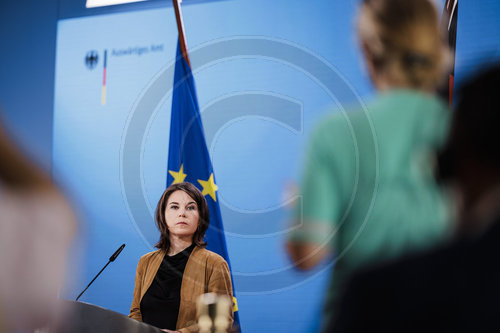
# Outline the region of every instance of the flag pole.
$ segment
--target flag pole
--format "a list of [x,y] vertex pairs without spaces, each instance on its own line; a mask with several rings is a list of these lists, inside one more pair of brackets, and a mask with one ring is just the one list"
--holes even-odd
[[175,10],[176,20],[178,29],[179,39],[179,43],[181,50],[183,56],[187,63],[189,67],[191,67],[189,58],[187,50],[187,45],[184,30],[181,8],[180,9],[180,4],[183,0],[172,0],[174,9]]
[[447,32],[447,40],[448,46],[451,52],[451,64],[448,75],[448,86],[441,89],[440,94],[444,99],[448,100],[451,109],[453,102],[453,98],[455,59],[456,46],[457,26],[457,22],[458,0],[446,0],[442,14],[441,23],[443,30]]

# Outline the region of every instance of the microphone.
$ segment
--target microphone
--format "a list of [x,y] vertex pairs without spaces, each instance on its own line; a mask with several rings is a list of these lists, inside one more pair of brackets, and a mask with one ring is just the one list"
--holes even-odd
[[115,261],[118,256],[122,251],[124,248],[126,244],[122,244],[114,253],[109,259],[108,263],[102,268],[99,272],[92,280],[87,286],[78,296],[75,300],[76,301],[80,300],[79,299],[83,294],[97,278],[109,264],[111,262]]
[[109,259],[110,262],[113,262],[118,256],[122,251],[124,249],[125,245],[126,244],[122,244]]

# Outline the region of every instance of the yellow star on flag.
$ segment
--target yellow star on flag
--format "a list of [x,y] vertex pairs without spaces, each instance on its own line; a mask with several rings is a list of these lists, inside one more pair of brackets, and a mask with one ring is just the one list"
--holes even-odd
[[233,312],[237,312],[238,310],[238,306],[236,297],[233,296]]
[[174,179],[175,180],[171,183],[174,184],[183,182],[187,175],[188,174],[184,174],[183,169],[183,164],[181,164],[180,170],[177,172],[169,170],[168,172],[171,174]]
[[202,194],[205,196],[207,194],[211,196],[214,201],[216,201],[216,192],[218,189],[217,185],[214,182],[213,172],[210,176],[207,181],[199,180],[198,181],[203,188]]

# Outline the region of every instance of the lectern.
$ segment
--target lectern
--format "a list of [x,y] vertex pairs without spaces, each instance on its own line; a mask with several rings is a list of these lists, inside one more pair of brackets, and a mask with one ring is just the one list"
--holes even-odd
[[56,327],[49,330],[50,333],[107,333],[111,332],[132,333],[162,333],[161,330],[153,326],[131,319],[124,315],[101,307],[82,302],[68,301],[63,301],[64,317],[60,324]]

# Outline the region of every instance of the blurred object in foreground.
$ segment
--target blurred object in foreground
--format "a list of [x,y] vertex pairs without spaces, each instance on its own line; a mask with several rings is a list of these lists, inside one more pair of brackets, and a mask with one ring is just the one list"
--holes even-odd
[[197,313],[199,333],[227,333],[230,326],[231,320],[230,314],[232,310],[232,302],[226,295],[218,295],[214,293],[208,293],[200,296],[197,302]]
[[63,285],[68,251],[76,226],[76,220],[72,210],[63,196],[47,175],[24,156],[6,134],[0,123],[0,291],[0,332],[11,332],[33,330],[47,325],[56,319],[57,310],[57,297]]

